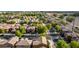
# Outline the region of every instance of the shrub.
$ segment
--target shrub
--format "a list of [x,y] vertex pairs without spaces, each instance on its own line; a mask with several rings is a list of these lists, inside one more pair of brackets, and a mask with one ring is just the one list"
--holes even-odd
[[59,48],[68,48],[69,46],[63,39],[62,40],[58,40],[57,44],[56,42],[56,47]]
[[26,32],[26,30],[24,26],[20,26],[20,28],[19,29],[22,34],[25,34]]
[[71,41],[70,46],[72,48],[79,48],[79,42],[75,41]]
[[57,31],[60,31],[61,30],[61,26],[60,25],[56,25],[55,27]]

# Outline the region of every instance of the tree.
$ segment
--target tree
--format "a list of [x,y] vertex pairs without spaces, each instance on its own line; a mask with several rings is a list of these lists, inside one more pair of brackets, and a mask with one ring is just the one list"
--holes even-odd
[[76,19],[75,18],[74,16],[68,16],[66,19],[67,21],[71,22]]
[[67,38],[68,43],[70,43],[72,40],[72,36],[70,35],[68,35]]
[[64,17],[63,13],[62,15],[59,16],[59,18],[63,19]]
[[51,24],[48,24],[46,25],[48,29],[51,29],[52,25],[51,27]]
[[26,18],[25,23],[28,24],[29,22],[28,18],[27,20]]
[[21,25],[19,28],[20,32],[23,34],[27,33],[26,32],[26,31],[25,27]]
[[0,23],[2,23],[2,19],[0,19]]
[[18,30],[16,30],[15,35],[19,37],[20,38],[24,35]]
[[61,26],[57,25],[55,27],[57,31],[60,31],[61,30]]
[[60,23],[64,25],[65,25],[67,24],[66,20],[61,20],[61,22]]
[[0,33],[4,33],[7,32],[5,29],[0,29]]
[[70,46],[72,48],[79,48],[79,42],[75,41],[71,41]]
[[32,22],[31,25],[37,27],[39,24],[39,22]]
[[39,21],[42,21],[44,23],[48,20],[42,16],[43,17],[39,17]]
[[72,14],[70,15],[72,16],[79,16],[79,13],[74,13]]
[[62,39],[60,40],[58,40],[56,44],[56,47],[59,48],[68,48],[70,46]]
[[39,25],[37,29],[38,33],[41,34],[46,33],[48,29],[47,28],[47,27],[43,25]]
[[52,15],[55,17],[59,16],[55,13]]
[[62,15],[66,16],[69,15],[65,13]]
[[3,19],[2,22],[5,23],[8,21],[5,19]]
[[52,22],[51,24],[54,28],[57,24],[56,22]]
[[0,33],[4,33],[3,29],[0,29]]

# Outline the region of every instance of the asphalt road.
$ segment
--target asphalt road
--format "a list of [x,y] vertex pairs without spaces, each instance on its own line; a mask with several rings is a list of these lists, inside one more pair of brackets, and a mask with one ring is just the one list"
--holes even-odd
[[[79,17],[76,17],[74,22],[74,26],[79,26]],[[71,31],[72,31],[73,22],[70,23],[65,26],[66,27]]]

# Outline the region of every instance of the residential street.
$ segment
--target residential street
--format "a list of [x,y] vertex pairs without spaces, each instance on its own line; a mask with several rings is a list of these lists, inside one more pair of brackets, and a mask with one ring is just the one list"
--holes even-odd
[[[79,17],[76,17],[74,23],[74,27],[77,26],[79,26]],[[65,26],[66,27],[71,31],[72,31],[73,22],[70,23]]]

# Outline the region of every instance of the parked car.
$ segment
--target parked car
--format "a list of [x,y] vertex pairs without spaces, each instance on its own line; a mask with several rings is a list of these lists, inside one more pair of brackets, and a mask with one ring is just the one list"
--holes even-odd
[[53,32],[57,30],[53,27],[48,31]]
[[58,41],[58,40],[60,37],[59,33],[55,32],[53,32],[52,35],[52,39],[54,42]]

